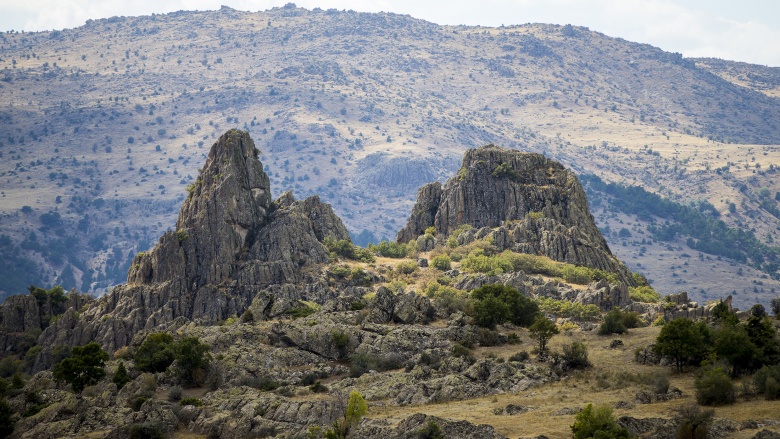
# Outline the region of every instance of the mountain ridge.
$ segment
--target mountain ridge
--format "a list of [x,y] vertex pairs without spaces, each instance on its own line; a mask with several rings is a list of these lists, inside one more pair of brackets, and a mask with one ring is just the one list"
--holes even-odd
[[[458,168],[458,159],[465,148],[491,142],[553,157],[580,173],[594,173],[607,181],[634,184],[674,199],[707,197],[729,225],[756,230],[756,236],[777,242],[780,220],[763,206],[762,190],[780,191],[771,171],[777,161],[775,128],[777,99],[721,78],[699,66],[705,61],[688,59],[649,46],[611,38],[584,28],[536,24],[496,28],[440,26],[401,15],[278,8],[256,14],[230,10],[95,20],[77,29],[31,34],[2,33],[0,71],[3,113],[0,177],[5,179],[2,228],[3,243],[5,291],[22,291],[29,284],[61,284],[97,294],[122,280],[137,251],[147,249],[164,230],[197,174],[195,164],[205,158],[203,147],[217,139],[225,124],[250,131],[259,148],[269,154],[263,165],[279,193],[291,188],[304,196],[317,193],[334,207],[355,235],[364,229],[377,238],[392,236],[402,225],[420,182],[443,180]],[[633,268],[658,279],[670,271],[659,263],[661,248],[648,247],[657,256],[636,267],[629,251],[623,258]],[[726,290],[750,288],[725,276]],[[624,251],[620,237],[607,235],[615,252]],[[126,213],[143,211],[143,223]],[[765,145],[736,145],[730,142],[761,142]],[[735,274],[727,262],[717,269]],[[177,45],[159,43],[175,36]],[[22,280],[17,273],[35,274]],[[730,202],[739,208],[729,213]]]

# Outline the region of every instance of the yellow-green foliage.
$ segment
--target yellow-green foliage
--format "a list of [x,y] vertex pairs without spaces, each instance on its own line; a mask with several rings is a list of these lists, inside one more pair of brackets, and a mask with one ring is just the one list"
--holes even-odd
[[397,258],[403,258],[409,256],[410,254],[409,248],[407,244],[385,241],[381,241],[378,245],[370,244],[368,245],[368,249],[384,257]]
[[563,300],[542,297],[538,299],[540,311],[546,314],[551,314],[560,317],[566,317],[581,320],[596,320],[601,314],[599,307],[592,304],[587,305]]
[[446,271],[451,269],[451,259],[446,255],[438,255],[433,257],[431,261],[431,265],[432,267],[442,271]]
[[631,299],[635,301],[642,302],[656,303],[660,301],[661,297],[660,293],[656,292],[652,287],[648,286],[640,286],[638,287],[629,287],[629,295]]
[[461,268],[469,272],[476,272],[492,274],[498,274],[513,271],[523,271],[530,274],[539,274],[562,278],[568,282],[578,284],[587,284],[595,280],[606,279],[611,282],[616,282],[617,276],[613,273],[607,273],[601,270],[554,261],[544,257],[534,255],[515,253],[508,250],[496,255],[486,255],[479,251],[473,251],[461,261]]
[[437,231],[436,230],[435,226],[430,226],[426,228],[424,233],[427,235],[436,236]]
[[407,283],[400,280],[393,280],[385,285],[386,289],[387,288],[394,293],[398,293],[399,291],[403,291],[407,288]]
[[544,213],[539,211],[532,211],[527,214],[528,218],[536,220],[544,218]]
[[410,260],[404,260],[397,263],[394,269],[400,273],[408,275],[413,273],[419,270],[419,268],[416,261]]

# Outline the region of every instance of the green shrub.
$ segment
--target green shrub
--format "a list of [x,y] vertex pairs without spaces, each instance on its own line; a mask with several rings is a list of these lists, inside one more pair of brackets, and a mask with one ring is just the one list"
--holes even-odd
[[702,405],[712,406],[732,404],[736,401],[736,395],[733,383],[723,369],[719,367],[710,367],[703,370],[694,381],[697,402]]
[[530,354],[526,351],[521,351],[509,357],[508,361],[520,362],[524,362],[529,360],[530,356]]
[[411,274],[419,270],[417,263],[413,260],[405,260],[397,263],[395,267],[396,271],[402,274],[407,275]]
[[439,255],[432,258],[431,263],[432,267],[441,271],[447,271],[451,269],[451,259],[446,255]]
[[606,439],[626,439],[630,438],[628,430],[618,425],[612,414],[612,408],[608,406],[604,405],[594,407],[593,404],[588,404],[583,411],[576,415],[575,422],[571,427],[573,433],[574,439],[587,439],[591,438]]
[[211,357],[209,353],[209,346],[204,344],[196,337],[185,337],[175,345],[176,372],[180,380],[186,385],[198,386],[203,384],[206,377],[206,373]]
[[646,324],[641,318],[638,312],[634,311],[626,311],[621,313],[623,325],[628,329],[638,328]]
[[499,333],[493,330],[485,328],[478,328],[478,337],[480,346],[496,346],[502,344],[502,339]]
[[124,365],[124,362],[120,362],[116,371],[112,378],[112,382],[117,385],[117,388],[120,389],[126,384],[131,381],[131,379]]
[[679,425],[676,437],[679,439],[706,439],[710,437],[710,425],[714,417],[714,411],[710,409],[702,411],[698,405],[694,404],[687,404],[675,409],[675,419]]
[[580,303],[544,297],[539,297],[537,301],[540,311],[544,313],[566,318],[573,318],[579,320],[593,320],[601,315],[601,311],[598,306],[592,304],[584,305]]
[[339,330],[334,330],[331,334],[331,338],[334,345],[340,352],[344,352],[348,346],[350,338],[349,335]]
[[397,258],[403,258],[407,257],[409,253],[409,249],[407,245],[402,243],[383,241],[376,245],[370,243],[367,249],[384,257]]
[[129,403],[130,407],[133,411],[139,411],[144,403],[149,400],[149,398],[144,396],[136,396],[131,399]]
[[587,347],[581,342],[574,342],[564,346],[563,349],[562,359],[567,369],[583,369],[589,367],[590,363],[588,359]]
[[648,285],[633,287],[629,287],[629,296],[633,301],[652,303],[656,303],[661,300],[661,295]]
[[765,366],[757,371],[753,378],[753,382],[758,393],[763,393],[767,400],[780,399],[780,389],[777,389],[777,384],[780,383],[780,365],[775,365],[773,366]]
[[532,300],[521,294],[517,289],[504,285],[497,284],[484,286],[472,291],[471,295],[474,300],[474,317],[477,325],[492,329],[498,324],[509,322],[519,326],[526,327],[532,324],[539,311],[538,305]]
[[451,349],[451,353],[453,357],[461,357],[472,363],[476,360],[470,349],[460,343],[455,343]]
[[146,337],[140,346],[136,351],[134,357],[134,361],[136,369],[146,372],[164,372],[173,362],[175,357],[174,346],[174,339],[171,334],[164,332],[150,334]]
[[447,286],[442,285],[437,288],[433,294],[433,303],[436,308],[443,311],[445,314],[449,315],[459,311],[464,312],[468,309],[468,294],[460,290]]
[[354,245],[350,240],[334,240],[329,237],[325,237],[323,243],[331,254],[332,255],[339,256],[350,259],[368,263],[375,262],[375,258],[371,250],[362,248]]
[[601,335],[620,334],[626,333],[627,329],[623,322],[623,314],[619,308],[614,308],[605,315],[603,323],[599,327],[598,333]]
[[184,406],[188,405],[192,405],[198,407],[202,406],[203,404],[201,400],[197,398],[193,397],[185,397],[180,400],[180,405]]
[[315,383],[310,386],[309,387],[310,391],[314,393],[325,393],[329,391],[328,387],[324,385],[319,381],[316,381]]
[[445,439],[445,437],[441,430],[439,426],[435,421],[431,420],[426,425],[426,426],[418,430],[416,434],[417,439]]
[[308,316],[317,312],[317,309],[299,301],[298,306],[289,309],[284,313],[290,316],[294,319],[303,318]]

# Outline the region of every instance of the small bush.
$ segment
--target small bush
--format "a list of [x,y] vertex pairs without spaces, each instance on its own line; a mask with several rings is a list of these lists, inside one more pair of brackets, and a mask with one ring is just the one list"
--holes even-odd
[[9,437],[13,431],[15,422],[14,417],[14,412],[12,408],[5,399],[0,399],[0,437]]
[[485,328],[479,328],[478,330],[479,346],[494,346],[501,345],[503,342],[501,335],[497,332],[493,330]]
[[149,398],[144,396],[137,396],[132,398],[129,402],[130,407],[134,411],[139,411],[144,403],[149,400]]
[[660,293],[656,292],[651,286],[645,285],[646,286],[629,287],[629,295],[630,299],[640,302],[655,303],[659,302],[661,298]]
[[323,241],[323,243],[327,248],[331,255],[339,256],[350,259],[368,263],[375,262],[376,258],[369,249],[365,249],[354,245],[350,240],[334,240],[327,236]]
[[530,356],[530,354],[526,351],[521,351],[509,357],[508,361],[521,362],[525,362],[529,360]]
[[174,345],[174,338],[170,333],[163,332],[149,334],[145,339],[135,353],[134,358],[135,368],[141,371],[148,372],[164,372],[173,362],[175,358]]
[[446,255],[439,255],[432,258],[431,262],[431,266],[436,269],[442,271],[447,271],[451,269],[451,259]]
[[461,357],[465,359],[470,362],[474,362],[476,359],[469,348],[459,343],[453,345],[451,352],[452,356],[457,357]]
[[655,394],[664,394],[668,393],[669,388],[670,384],[667,373],[659,373],[653,376],[652,389]]
[[416,435],[417,439],[444,439],[445,437],[437,423],[431,419],[426,425],[426,426],[418,430]]
[[696,398],[698,403],[702,405],[712,406],[733,404],[736,400],[736,393],[732,382],[725,371],[719,367],[711,367],[706,369],[695,379],[694,384],[696,391]]
[[409,254],[409,250],[406,244],[385,241],[381,241],[378,245],[369,244],[368,249],[384,257],[397,258],[405,258]]
[[125,367],[123,362],[120,361],[119,365],[112,379],[112,382],[117,385],[117,388],[120,389],[126,384],[131,381],[131,379]]
[[619,426],[613,416],[611,407],[604,405],[595,407],[591,404],[588,404],[583,411],[576,415],[575,422],[571,427],[575,439],[599,438],[600,439],[628,439],[630,436],[628,430]]
[[767,400],[780,399],[780,389],[777,388],[778,383],[780,383],[780,365],[776,365],[774,366],[765,366],[756,372],[753,378],[753,382],[757,392],[763,394]]
[[589,367],[590,365],[586,346],[580,342],[574,342],[563,347],[563,352],[562,359],[567,369],[583,369]]
[[331,334],[332,341],[334,345],[340,352],[344,352],[348,346],[350,338],[349,335],[339,330],[334,330]]
[[329,389],[319,381],[316,381],[315,383],[308,387],[313,393],[325,393],[329,391]]
[[190,405],[198,407],[202,406],[203,404],[201,400],[197,398],[193,397],[185,397],[187,398],[182,398],[180,401],[180,405],[185,406]]
[[417,272],[419,268],[416,261],[410,260],[405,260],[397,263],[395,267],[396,271],[402,274],[407,275]]
[[538,314],[539,308],[535,302],[521,294],[517,289],[503,285],[486,285],[471,292],[471,296],[476,302],[474,306],[474,317],[477,325],[488,328],[492,328],[507,321],[519,326],[527,327],[531,325]]
[[627,329],[623,321],[623,314],[618,308],[614,308],[605,315],[603,323],[599,326],[598,334],[602,335],[619,334],[627,333]]
[[551,298],[541,297],[536,300],[541,312],[565,318],[571,318],[579,320],[595,320],[601,315],[601,311],[598,306],[592,304],[586,305],[566,300],[560,300]]
[[705,439],[710,437],[710,425],[714,417],[714,410],[706,410],[702,411],[700,407],[695,404],[688,404],[675,409],[675,418],[679,426],[676,437],[679,439]]

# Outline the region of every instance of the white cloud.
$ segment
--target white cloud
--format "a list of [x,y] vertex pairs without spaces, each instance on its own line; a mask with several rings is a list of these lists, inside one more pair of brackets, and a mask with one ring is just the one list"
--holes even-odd
[[[483,0],[478,1],[362,0],[298,0],[296,4],[310,9],[314,7],[348,9],[371,12],[386,11],[407,14],[441,24],[461,24],[494,26],[538,22],[581,25],[609,35],[658,46],[665,50],[679,52],[687,56],[707,56],[780,66],[780,10],[780,3],[773,0],[743,0],[736,6],[730,1],[704,0]],[[142,15],[194,9],[218,9],[222,3],[237,9],[257,11],[285,4],[287,0],[138,0],[130,2],[119,0],[0,0],[0,29],[46,30],[80,26],[88,19],[102,18],[118,15]]]

